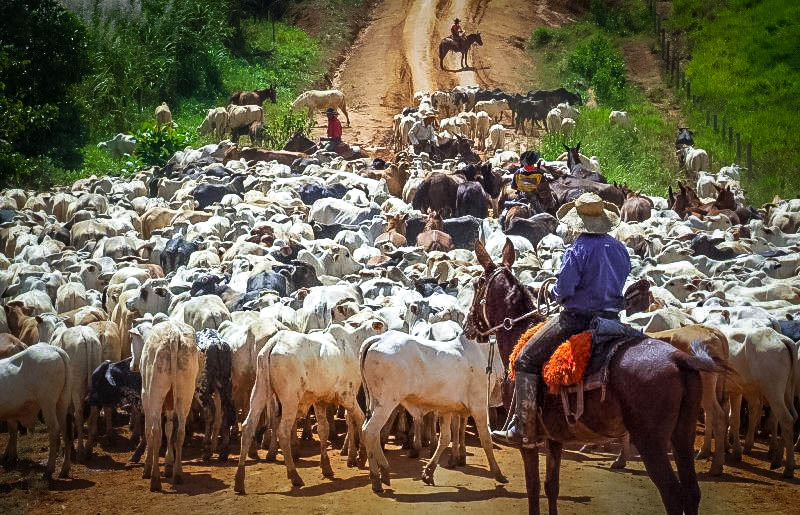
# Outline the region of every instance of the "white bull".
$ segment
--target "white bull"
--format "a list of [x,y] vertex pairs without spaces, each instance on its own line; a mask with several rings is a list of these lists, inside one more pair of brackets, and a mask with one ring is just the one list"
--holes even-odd
[[394,330],[380,336],[365,341],[361,349],[361,373],[368,406],[368,418],[364,426],[363,435],[368,455],[373,491],[382,492],[381,482],[389,484],[389,466],[380,444],[380,432],[397,406],[402,404],[417,421],[428,411],[436,411],[442,418],[440,435],[436,451],[423,470],[423,481],[433,485],[433,475],[441,455],[451,439],[451,420],[453,415],[473,418],[492,473],[497,481],[507,483],[494,457],[489,431],[487,405],[487,383],[484,371],[487,359],[485,353],[478,344],[462,335],[448,343],[420,339]]
[[[360,386],[358,348],[364,339],[385,330],[385,322],[370,315],[358,319],[349,319],[342,325],[334,324],[327,331],[305,334],[292,331],[279,331],[258,354],[256,382],[250,400],[250,411],[243,425],[241,449],[249,449],[263,409],[267,407],[267,418],[271,426],[273,419],[270,399],[274,393],[281,405],[282,414],[277,430],[277,435],[284,457],[288,477],[294,486],[302,486],[304,482],[297,472],[292,454],[291,435],[297,412],[304,413],[313,404],[317,418],[321,457],[320,463],[324,477],[332,477],[333,473],[327,453],[329,425],[325,415],[328,406],[342,405],[347,411],[349,434],[348,465],[353,466],[356,460],[355,435],[363,423],[364,415],[355,398]],[[244,493],[245,465],[246,453],[241,453],[235,480],[235,492]]]
[[5,451],[0,460],[5,463],[13,462],[17,457],[17,422],[22,423],[26,427],[32,430],[37,420],[37,414],[41,410],[49,435],[49,454],[44,476],[48,480],[55,470],[56,457],[59,451],[59,437],[63,437],[65,456],[59,477],[64,478],[68,476],[71,466],[71,450],[72,440],[67,425],[68,421],[67,417],[70,401],[71,370],[70,359],[64,350],[46,345],[36,344],[6,359],[0,359],[0,420],[9,421],[9,440]]
[[330,108],[341,110],[346,118],[347,125],[350,126],[349,116],[347,112],[345,97],[342,91],[338,90],[309,90],[299,95],[291,104],[292,109],[307,108],[309,117],[313,119],[315,111]]

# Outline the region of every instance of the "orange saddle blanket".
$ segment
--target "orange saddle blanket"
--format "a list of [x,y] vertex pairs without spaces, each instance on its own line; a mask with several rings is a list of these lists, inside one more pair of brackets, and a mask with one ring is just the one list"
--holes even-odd
[[[557,348],[542,368],[542,376],[551,394],[558,394],[560,386],[569,386],[579,383],[583,377],[591,354],[592,335],[591,331],[585,331],[571,337],[561,344]],[[510,378],[513,379],[515,374],[514,366],[516,359],[525,345],[545,323],[541,323],[532,327],[521,336],[513,349],[510,359]]]

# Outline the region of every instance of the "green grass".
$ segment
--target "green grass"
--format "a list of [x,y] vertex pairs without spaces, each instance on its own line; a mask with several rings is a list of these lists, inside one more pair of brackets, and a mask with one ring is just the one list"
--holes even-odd
[[[293,129],[303,128],[300,117],[288,115],[289,105],[299,92],[320,76],[323,70],[320,48],[318,41],[299,28],[280,22],[275,22],[275,40],[273,44],[271,24],[267,20],[249,19],[242,22],[244,36],[249,48],[247,56],[234,56],[228,49],[221,48],[214,50],[213,60],[218,65],[221,87],[213,97],[192,97],[180,98],[172,108],[174,123],[191,134],[190,145],[198,146],[212,142],[212,137],[199,135],[196,129],[202,122],[209,108],[227,105],[229,93],[236,90],[250,90],[275,85],[278,93],[278,104],[273,104],[268,101],[264,104],[267,133],[266,142],[276,147],[283,145]],[[78,176],[103,175],[124,165],[124,160],[112,160],[105,151],[96,148],[96,143],[91,143],[83,147],[84,164]],[[130,132],[153,119],[154,105],[128,120],[126,131]],[[100,139],[110,138],[114,132],[107,132]]]
[[[800,135],[796,120],[800,102],[800,4],[794,0],[674,0],[673,18],[668,22],[671,29],[685,32],[690,46],[691,58],[686,67],[686,74],[692,84],[692,94],[702,96],[702,107],[724,116],[733,127],[742,134],[743,142],[751,141],[753,146],[754,173],[745,175],[745,186],[751,201],[766,202],[777,194],[783,197],[797,197],[800,192]],[[696,108],[687,105],[693,129],[700,129],[705,120],[693,112]],[[717,140],[716,145],[723,147],[722,142]]]
[[[624,59],[620,50],[621,44],[646,27],[647,13],[643,1],[624,2],[628,10],[613,10],[602,17],[596,1],[589,14],[577,21],[558,28],[537,28],[531,36],[527,45],[533,57],[535,74],[529,78],[527,88],[551,89],[562,86],[579,91],[585,100],[591,87],[599,105],[595,107],[581,106],[574,132],[567,142],[562,135],[544,134],[540,142],[540,149],[545,159],[554,159],[564,151],[563,143],[573,145],[580,141],[583,155],[599,157],[602,171],[609,181],[622,183],[648,194],[665,195],[667,186],[679,177],[673,150],[675,122],[666,116],[634,85],[626,83]],[[608,118],[611,110],[626,110],[634,125],[629,129],[610,126]]]

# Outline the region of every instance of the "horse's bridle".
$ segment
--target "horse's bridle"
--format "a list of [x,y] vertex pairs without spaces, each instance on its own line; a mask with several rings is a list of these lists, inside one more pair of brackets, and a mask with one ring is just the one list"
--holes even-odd
[[[478,302],[483,321],[488,329],[482,331],[473,320],[474,330],[480,337],[485,338],[494,334],[501,329],[509,331],[519,322],[535,316],[540,312],[536,309],[513,319],[508,317],[504,318],[500,324],[491,327],[486,307],[487,301],[487,295],[491,282],[502,273],[511,271],[506,267],[497,267],[484,282],[481,289],[475,292],[476,296],[480,294],[480,299]],[[479,277],[478,281],[483,279]],[[475,306],[473,303],[473,311]]]

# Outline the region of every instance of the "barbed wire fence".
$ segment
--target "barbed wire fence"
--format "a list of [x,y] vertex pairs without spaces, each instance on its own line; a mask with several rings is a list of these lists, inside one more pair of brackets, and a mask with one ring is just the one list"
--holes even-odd
[[659,53],[665,73],[665,78],[668,87],[675,88],[676,93],[683,93],[689,106],[699,112],[705,119],[705,126],[713,129],[714,134],[718,136],[733,152],[735,148],[735,163],[746,168],[749,172],[753,173],[752,142],[743,142],[741,133],[732,126],[724,115],[720,116],[714,109],[706,106],[702,96],[693,93],[691,80],[687,78],[680,60],[679,45],[668,37],[666,29],[663,25],[665,20],[656,8],[657,0],[647,0],[647,5],[653,22],[653,26]]

